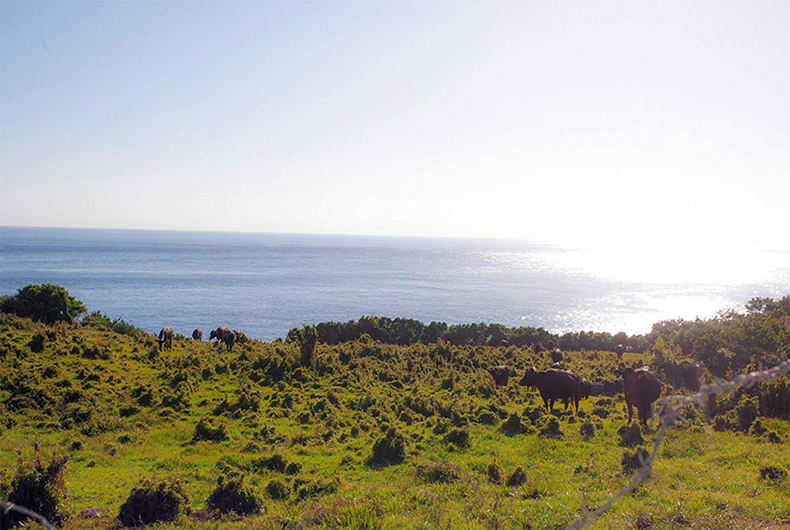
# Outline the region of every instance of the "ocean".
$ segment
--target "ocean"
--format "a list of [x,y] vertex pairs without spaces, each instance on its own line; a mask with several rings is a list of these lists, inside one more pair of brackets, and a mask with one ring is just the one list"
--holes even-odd
[[89,308],[153,333],[168,325],[188,337],[196,327],[207,331],[222,325],[243,331],[250,337],[266,341],[284,338],[291,328],[328,321],[344,322],[366,316],[398,317],[452,324],[487,322],[513,327],[541,327],[553,332],[584,331],[648,333],[653,323],[671,319],[711,318],[721,310],[740,310],[753,297],[779,298],[790,293],[790,250],[728,252],[715,256],[662,256],[659,248],[653,254],[613,259],[610,253],[569,246],[493,240],[167,231],[0,227],[0,295],[11,295],[29,283],[58,283]]

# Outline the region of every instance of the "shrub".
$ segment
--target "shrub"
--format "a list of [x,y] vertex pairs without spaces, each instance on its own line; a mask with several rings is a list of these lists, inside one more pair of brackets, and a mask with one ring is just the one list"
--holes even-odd
[[210,419],[206,418],[202,418],[195,427],[195,432],[191,442],[195,442],[203,440],[208,441],[221,441],[228,440],[227,427],[223,424],[221,424],[217,427],[214,426]]
[[17,294],[0,300],[0,312],[7,313],[13,313],[21,317],[43,322],[49,325],[59,322],[70,322],[87,311],[86,306],[69,295],[67,291],[59,285],[49,284],[38,285],[30,284],[19,290]]
[[188,512],[189,500],[181,482],[177,481],[165,481],[155,482],[147,480],[134,488],[130,495],[120,508],[118,518],[123,525],[129,527],[145,526],[158,522],[168,522],[173,521],[180,515]]
[[495,484],[502,484],[503,481],[502,476],[502,470],[500,466],[495,462],[494,462],[487,467],[488,481]]
[[779,481],[783,480],[787,476],[787,472],[777,467],[773,466],[768,466],[760,469],[760,475],[761,479],[766,480],[775,481]]
[[300,482],[297,488],[295,482],[295,489],[297,497],[302,500],[311,497],[315,497],[326,494],[331,494],[336,492],[338,484],[337,479],[327,482],[322,481],[324,480]]
[[595,427],[594,427],[593,423],[588,420],[580,424],[580,434],[584,439],[588,439],[594,436]]
[[263,507],[263,501],[261,497],[256,494],[252,488],[244,483],[243,476],[234,477],[229,479],[221,475],[217,480],[217,485],[208,498],[206,502],[209,509],[222,513],[226,513],[233,512],[240,515],[248,515],[262,512]]
[[642,467],[642,463],[647,461],[649,454],[647,450],[643,448],[639,448],[632,453],[626,450],[622,455],[621,464],[624,474],[630,474]]
[[449,444],[453,444],[460,448],[464,448],[469,446],[469,440],[470,434],[467,429],[459,428],[454,428],[445,435],[443,439],[444,443]]
[[643,438],[641,433],[641,429],[638,423],[631,423],[631,424],[623,426],[617,431],[620,436],[620,445],[626,447],[634,447],[643,443]]
[[370,460],[372,464],[388,465],[402,463],[405,458],[405,441],[404,437],[396,432],[394,428],[390,428],[385,436],[379,439],[374,443]]
[[284,482],[278,479],[273,479],[266,484],[266,490],[268,494],[272,499],[279,500],[288,498],[290,491],[288,485]]
[[502,425],[499,430],[508,435],[514,435],[519,434],[525,432],[526,428],[521,422],[520,416],[516,413],[512,413],[508,418]]
[[758,416],[758,399],[754,396],[743,394],[737,404],[735,409],[738,425],[738,429],[742,432],[748,432],[752,424]]
[[424,465],[417,466],[417,475],[428,483],[453,483],[459,480],[460,476],[457,466],[451,462],[447,461],[440,461],[440,462]]
[[[58,524],[65,519],[67,515],[63,506],[63,498],[65,494],[64,471],[70,456],[59,456],[54,454],[48,461],[41,456],[38,444],[34,443],[35,454],[33,460],[29,462],[22,459],[20,454],[17,471],[12,480],[7,496],[4,500],[36,512],[45,518],[52,524]],[[7,519],[9,528],[28,517],[18,512],[13,511],[3,515],[3,528]]]
[[33,353],[39,353],[43,352],[47,341],[46,336],[42,334],[38,333],[33,335],[31,339],[28,344],[28,346]]
[[523,485],[527,480],[527,476],[523,468],[519,466],[507,477],[506,482],[507,487],[518,487]]
[[543,437],[558,438],[562,437],[563,434],[560,428],[559,422],[556,417],[548,417],[548,419],[541,428],[538,434]]

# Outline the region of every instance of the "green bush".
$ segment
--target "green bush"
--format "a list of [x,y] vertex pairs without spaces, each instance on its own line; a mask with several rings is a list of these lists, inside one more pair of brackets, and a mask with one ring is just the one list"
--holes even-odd
[[207,505],[209,509],[221,513],[226,513],[233,512],[240,515],[246,515],[260,513],[263,509],[264,504],[262,498],[249,486],[244,483],[243,476],[234,477],[229,479],[221,475],[217,481],[217,485],[207,499]]
[[281,480],[277,479],[271,479],[267,484],[265,489],[270,497],[275,500],[280,500],[287,499],[290,493],[289,487],[286,483]]
[[526,431],[525,426],[521,422],[521,417],[516,413],[512,413],[505,422],[504,421],[500,429],[502,432],[508,435],[513,435],[520,434]]
[[509,474],[506,481],[506,485],[509,487],[518,487],[524,484],[527,480],[527,476],[523,468],[519,466]]
[[539,431],[539,435],[543,437],[556,438],[561,438],[563,435],[562,431],[561,431],[559,422],[556,417],[552,417],[554,416],[548,418],[542,426]]
[[494,462],[487,467],[488,481],[495,484],[502,484],[503,481],[502,476],[502,470],[498,463]]
[[453,483],[459,481],[460,474],[456,465],[448,461],[441,461],[439,462],[417,466],[417,475],[428,483]]
[[69,295],[67,291],[61,286],[52,284],[30,284],[19,290],[16,295],[3,298],[0,302],[0,312],[13,313],[21,317],[28,318],[51,325],[57,322],[71,322],[87,311],[86,306]]
[[735,412],[737,419],[738,429],[742,432],[748,432],[752,424],[757,418],[759,413],[758,409],[759,403],[757,397],[744,394],[738,402],[735,408]]
[[[44,517],[52,524],[59,524],[68,517],[64,507],[65,486],[64,479],[65,466],[69,459],[69,455],[59,456],[54,454],[47,460],[42,457],[37,442],[34,446],[35,453],[32,461],[24,461],[20,453],[17,471],[11,482],[6,501],[33,511]],[[14,511],[2,515],[3,528],[9,528],[26,519],[27,515]]]
[[382,465],[399,464],[403,462],[405,458],[405,441],[404,437],[396,432],[394,428],[390,428],[385,436],[377,440],[373,445],[370,463]]
[[202,418],[195,427],[195,432],[192,439],[192,442],[203,441],[216,441],[214,442],[224,441],[229,439],[226,426],[222,423],[216,428],[209,418]]
[[617,431],[620,437],[620,441],[619,445],[626,447],[634,447],[643,443],[643,439],[640,427],[638,423],[631,423],[631,424],[623,426]]
[[460,428],[453,428],[444,436],[443,440],[445,444],[452,444],[459,448],[464,448],[469,446],[469,442],[470,434],[468,429]]
[[580,434],[584,439],[588,439],[594,436],[595,428],[591,421],[587,420],[580,425]]
[[179,516],[188,512],[189,500],[181,481],[165,481],[155,482],[151,480],[146,480],[134,488],[127,499],[120,507],[118,518],[122,525],[129,527],[134,527],[150,525],[157,522],[172,522]]
[[648,461],[649,453],[645,448],[640,448],[632,452],[625,450],[621,459],[621,464],[624,474],[630,474],[636,471],[642,467],[642,463]]

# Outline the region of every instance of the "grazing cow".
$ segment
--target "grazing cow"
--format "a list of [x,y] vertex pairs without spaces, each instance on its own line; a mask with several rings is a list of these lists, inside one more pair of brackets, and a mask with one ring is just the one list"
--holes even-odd
[[218,343],[221,342],[226,343],[227,351],[231,351],[236,339],[235,333],[224,326],[220,326],[220,327],[216,329],[211,331],[209,341],[215,338],[218,339]]
[[[595,396],[599,396],[603,394],[604,392],[604,384],[602,383],[590,382],[590,395]],[[580,384],[581,386],[581,381]]]
[[648,367],[644,366],[637,369],[629,368],[615,372],[622,377],[624,393],[629,416],[628,421],[631,422],[632,418],[632,406],[636,406],[641,424],[646,424],[648,420],[652,417],[652,403],[657,400],[661,393],[661,386],[655,374],[650,371]]
[[496,389],[500,386],[505,386],[508,384],[509,374],[509,367],[506,365],[502,365],[500,366],[495,366],[488,369],[489,373],[492,375]]
[[162,351],[163,346],[167,349],[172,349],[173,331],[170,327],[164,327],[160,332],[156,341],[159,345],[159,351]]
[[579,390],[579,377],[574,372],[554,369],[550,369],[543,371],[538,371],[533,367],[527,370],[519,385],[524,386],[532,386],[537,387],[548,411],[552,410],[555,399],[562,399],[565,404],[565,410],[567,411],[569,400],[573,400],[576,412],[578,412],[578,405],[580,397]]
[[235,342],[241,344],[245,343],[248,339],[246,335],[240,330],[233,330],[233,332],[235,336]]
[[202,338],[203,334],[201,329],[195,329],[192,334],[192,339],[198,341],[202,341]]
[[623,388],[622,379],[618,379],[610,381],[603,381],[602,385],[602,391],[603,395],[608,396],[614,396],[621,392]]
[[593,392],[592,387],[592,383],[586,379],[581,378],[579,382],[579,389],[580,399],[584,399],[590,396]]
[[551,352],[551,358],[554,363],[557,363],[563,360],[563,356],[562,351],[558,348]]

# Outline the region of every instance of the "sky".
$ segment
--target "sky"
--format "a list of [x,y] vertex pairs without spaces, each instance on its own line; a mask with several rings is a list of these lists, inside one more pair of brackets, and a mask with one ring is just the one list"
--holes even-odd
[[784,245],[790,240],[790,2],[738,1],[399,1],[232,1],[28,2],[2,0],[0,14],[0,225],[504,238],[629,246]]

